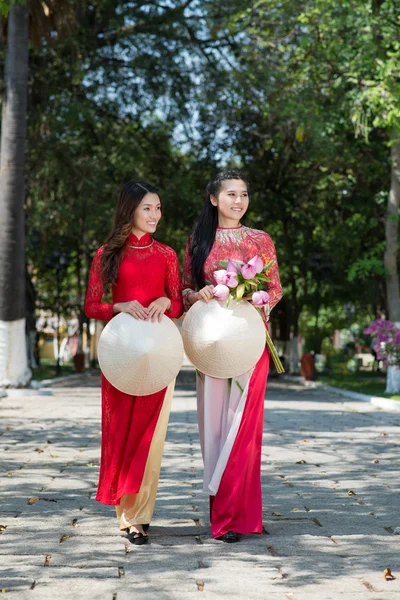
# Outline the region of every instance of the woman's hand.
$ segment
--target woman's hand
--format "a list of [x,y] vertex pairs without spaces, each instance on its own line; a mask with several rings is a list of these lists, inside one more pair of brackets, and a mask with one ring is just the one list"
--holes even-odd
[[147,309],[148,313],[148,317],[153,323],[158,319],[159,322],[161,322],[164,313],[171,308],[171,302],[168,298],[164,297],[160,297],[151,303]]
[[148,315],[148,309],[142,306],[137,300],[127,302],[114,304],[113,309],[114,314],[121,313],[121,312],[130,314],[132,316],[136,319],[143,320],[148,320],[149,316]]
[[199,300],[204,300],[202,301],[208,302],[212,299],[214,298],[213,292],[214,286],[212,285],[207,285],[201,289],[197,292],[192,292],[190,295],[189,300],[190,304],[193,304]]

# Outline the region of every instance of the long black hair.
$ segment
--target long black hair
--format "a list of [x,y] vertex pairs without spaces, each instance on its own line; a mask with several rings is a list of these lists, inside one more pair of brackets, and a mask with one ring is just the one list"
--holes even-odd
[[191,258],[191,269],[193,278],[199,288],[204,287],[205,283],[203,270],[205,262],[211,250],[214,243],[218,224],[218,208],[211,203],[211,195],[217,197],[221,189],[223,181],[234,179],[244,181],[248,188],[248,183],[244,176],[238,171],[232,170],[219,173],[213,180],[209,182],[206,188],[206,199],[202,211],[193,231],[189,250]]

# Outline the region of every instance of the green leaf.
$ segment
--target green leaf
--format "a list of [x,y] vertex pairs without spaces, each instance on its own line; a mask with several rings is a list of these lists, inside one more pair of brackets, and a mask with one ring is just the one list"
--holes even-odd
[[275,261],[274,260],[270,260],[264,267],[262,271],[262,273],[264,273],[271,268]]
[[244,294],[245,290],[245,285],[243,284],[241,284],[237,286],[236,291],[236,300],[239,301],[241,300]]

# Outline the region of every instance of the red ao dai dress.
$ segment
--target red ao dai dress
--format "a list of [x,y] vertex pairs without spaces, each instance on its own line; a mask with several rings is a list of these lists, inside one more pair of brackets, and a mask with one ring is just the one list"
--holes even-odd
[[[254,368],[233,380],[214,378],[200,373],[197,377],[197,397],[199,430],[204,463],[204,492],[210,494],[210,518],[213,537],[217,538],[230,531],[245,534],[262,533],[261,454],[264,414],[264,397],[269,366],[269,353],[266,349]],[[266,265],[271,259],[275,262],[268,274],[271,281],[265,285],[270,297],[270,310],[278,303],[282,294],[275,248],[270,236],[262,231],[241,226],[233,229],[217,228],[216,239],[204,266],[205,281],[214,282],[213,272],[222,268],[220,261],[229,259],[247,262],[258,254]],[[183,297],[186,310],[190,307],[188,300],[189,293],[196,290],[191,273],[191,261],[188,244],[186,249],[183,278]]]
[[[126,394],[116,389],[102,375],[102,433],[100,474],[96,500],[106,505],[115,505],[121,530],[137,523],[150,523],[154,508],[163,449],[175,382],[160,392],[142,397]],[[103,285],[100,263],[104,245],[97,251],[92,264],[85,306],[86,315],[90,318],[108,321],[113,318],[113,304],[136,300],[146,307],[153,301],[165,295],[171,300],[171,309],[164,314],[171,318],[179,318],[183,312],[178,259],[173,249],[154,240],[147,233],[139,239],[133,234],[129,235],[119,269],[117,281],[112,287],[112,303],[102,303]]]

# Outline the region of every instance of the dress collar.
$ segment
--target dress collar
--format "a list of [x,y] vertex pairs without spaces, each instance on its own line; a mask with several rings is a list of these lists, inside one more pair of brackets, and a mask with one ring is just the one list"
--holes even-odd
[[228,228],[217,226],[217,230],[222,230],[220,231],[229,230],[237,230],[242,228],[244,226],[242,225],[238,225],[240,226],[229,228]]
[[126,244],[130,247],[134,247],[141,248],[149,246],[153,243],[153,239],[151,237],[149,233],[145,233],[139,240],[134,233],[130,233],[126,241]]

